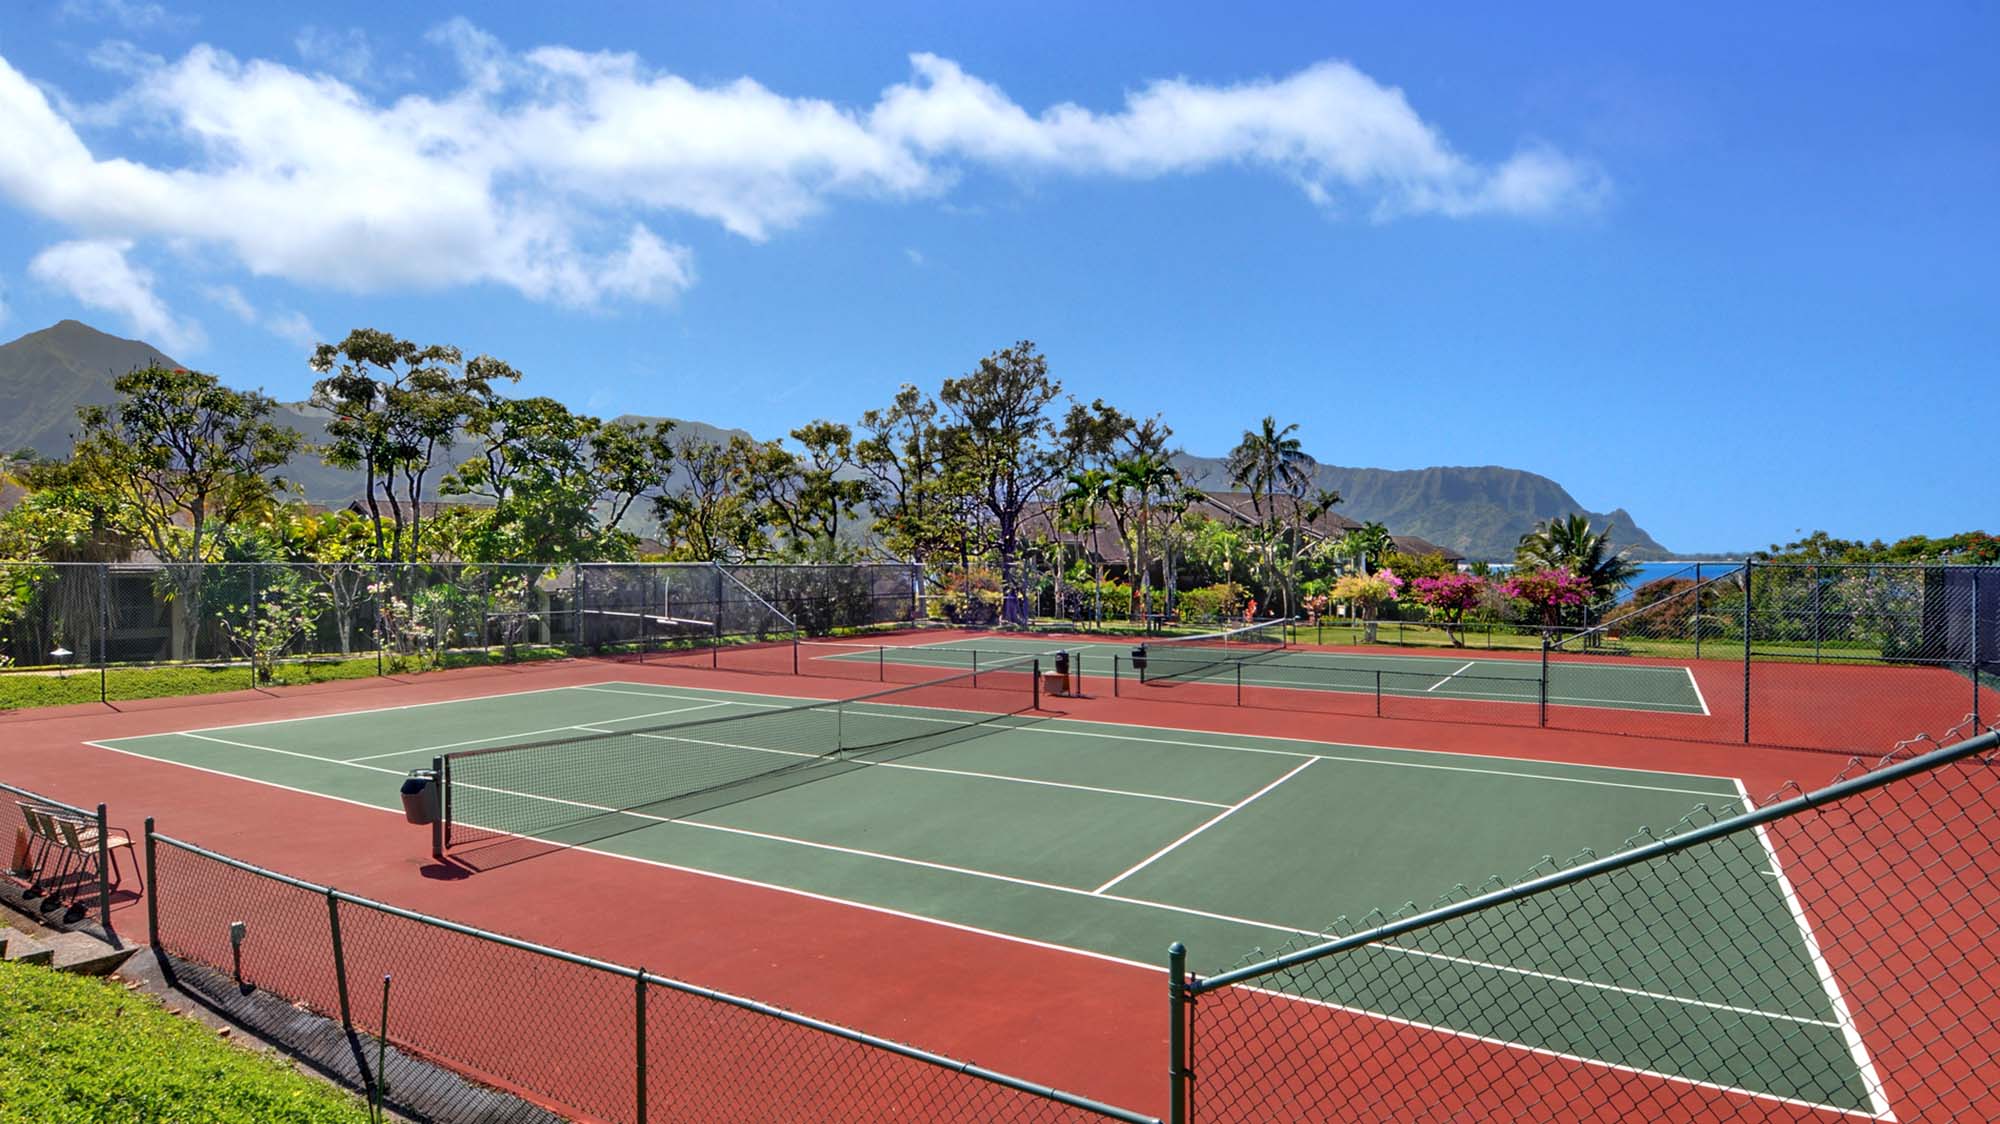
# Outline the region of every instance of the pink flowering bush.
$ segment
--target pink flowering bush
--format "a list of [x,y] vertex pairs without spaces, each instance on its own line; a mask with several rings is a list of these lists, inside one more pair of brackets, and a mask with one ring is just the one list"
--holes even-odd
[[1585,605],[1589,600],[1591,591],[1588,581],[1570,571],[1559,568],[1514,573],[1501,583],[1501,589],[1509,596],[1541,611],[1546,625],[1558,624],[1561,611],[1564,607]]
[[1419,578],[1414,584],[1414,598],[1434,615],[1445,621],[1448,635],[1455,646],[1463,647],[1464,639],[1459,627],[1466,613],[1480,605],[1487,591],[1487,582],[1477,575],[1454,573],[1439,576]]

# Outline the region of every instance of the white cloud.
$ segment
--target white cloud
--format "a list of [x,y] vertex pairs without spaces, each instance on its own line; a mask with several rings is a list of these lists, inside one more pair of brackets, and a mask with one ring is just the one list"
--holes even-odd
[[63,291],[85,305],[119,314],[138,335],[153,344],[170,350],[197,351],[206,341],[199,324],[176,316],[153,290],[154,278],[148,269],[132,264],[126,256],[133,244],[125,240],[68,241],[47,248],[31,261],[28,272],[40,281]]
[[908,261],[914,266],[920,267],[924,265],[926,260],[924,254],[919,250],[915,248],[905,248],[903,252]]
[[236,286],[224,284],[204,286],[202,292],[214,303],[230,312],[243,322],[258,327],[287,342],[305,348],[313,347],[321,339],[306,316],[294,310],[280,309],[267,313],[260,312]]
[[361,28],[350,28],[340,31],[308,25],[300,30],[294,38],[294,46],[304,64],[310,69],[330,74],[356,85],[366,85],[373,81],[375,62],[373,49],[366,31]]
[[161,4],[144,0],[63,0],[58,12],[65,18],[89,22],[111,23],[127,31],[179,30],[191,27],[196,21],[194,17],[171,12]]
[[[0,65],[0,195],[89,239],[154,240],[227,260],[253,275],[363,292],[497,283],[533,299],[572,305],[667,301],[696,281],[692,251],[653,232],[658,219],[693,218],[760,242],[845,198],[942,199],[965,171],[1148,179],[1237,166],[1292,182],[1315,207],[1375,215],[1551,215],[1593,206],[1606,189],[1600,172],[1549,147],[1529,147],[1494,165],[1457,153],[1399,92],[1340,62],[1324,62],[1285,77],[1220,86],[1170,79],[1138,88],[1110,113],[1063,103],[1034,114],[948,58],[912,55],[912,76],[864,107],[778,93],[749,78],[705,86],[646,67],[636,55],[548,46],[515,53],[470,23],[455,19],[426,37],[459,65],[456,87],[434,95],[375,99],[352,83],[372,59],[365,36],[305,31],[298,44],[314,72],[200,46],[169,62],[126,49],[107,54],[128,85],[109,100],[82,108],[55,102],[3,58]],[[143,161],[92,152],[77,129],[136,128],[177,155]]]

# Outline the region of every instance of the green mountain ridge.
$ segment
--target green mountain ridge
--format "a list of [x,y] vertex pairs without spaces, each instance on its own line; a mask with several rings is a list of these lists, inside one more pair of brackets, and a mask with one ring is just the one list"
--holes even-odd
[[[1637,559],[1670,558],[1674,554],[1646,533],[1622,507],[1605,513],[1588,512],[1558,482],[1534,473],[1498,466],[1452,467],[1395,470],[1319,465],[1315,484],[1340,491],[1344,502],[1335,510],[1352,519],[1381,522],[1397,533],[1418,535],[1474,558],[1508,559],[1519,536],[1537,521],[1581,511],[1600,524],[1611,521],[1614,541]],[[68,320],[0,345],[0,450],[32,449],[46,456],[66,455],[77,428],[77,407],[112,402],[116,376],[152,363],[182,366],[153,345],[108,334],[75,320]],[[360,496],[360,475],[326,466],[309,456],[297,458],[285,473],[310,501],[336,505]],[[303,403],[281,404],[274,420],[302,431],[309,442],[324,440],[324,412]],[[1229,487],[1221,459],[1180,454],[1176,463],[1202,486],[1219,489]],[[677,431],[717,442],[747,432],[676,418]],[[650,531],[650,519],[635,520],[634,530]],[[664,420],[637,415],[620,415],[629,420]]]

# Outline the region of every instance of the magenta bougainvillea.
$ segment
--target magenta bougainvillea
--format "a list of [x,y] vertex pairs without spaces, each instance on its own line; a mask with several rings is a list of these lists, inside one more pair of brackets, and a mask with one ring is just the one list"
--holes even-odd
[[1458,626],[1466,613],[1480,604],[1487,588],[1486,579],[1470,574],[1453,573],[1434,577],[1418,578],[1414,584],[1414,597],[1435,616],[1445,621],[1447,634],[1455,646],[1463,646],[1464,640]]
[[1587,580],[1570,571],[1562,569],[1545,569],[1513,573],[1499,585],[1508,596],[1541,610],[1546,624],[1557,624],[1562,608],[1587,604],[1592,591]]

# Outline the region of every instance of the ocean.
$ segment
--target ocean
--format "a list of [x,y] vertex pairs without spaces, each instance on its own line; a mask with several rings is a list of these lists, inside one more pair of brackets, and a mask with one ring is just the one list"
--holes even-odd
[[[1696,574],[1696,562],[1669,561],[1665,562],[1643,562],[1637,564],[1639,572],[1628,587],[1619,594],[1615,601],[1621,603],[1630,599],[1634,589],[1649,582],[1669,577],[1694,578]],[[1726,572],[1741,563],[1726,561],[1705,561],[1700,564],[1700,575],[1704,579]]]

